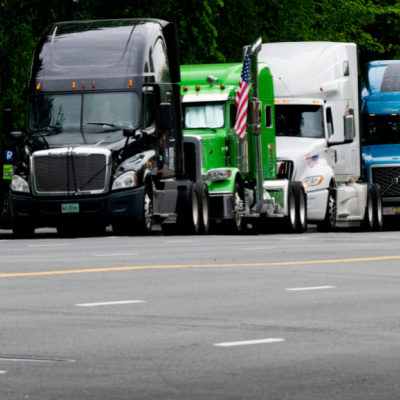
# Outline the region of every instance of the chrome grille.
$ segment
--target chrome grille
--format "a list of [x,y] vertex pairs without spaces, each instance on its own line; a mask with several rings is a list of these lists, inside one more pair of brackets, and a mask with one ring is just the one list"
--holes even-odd
[[103,193],[108,190],[108,186],[111,168],[110,166],[111,154],[109,150],[101,149],[75,148],[77,149],[57,149],[40,151],[33,154],[31,161],[31,174],[33,185],[32,185],[34,193],[38,195],[79,195]]
[[380,189],[382,197],[400,197],[400,166],[386,166],[384,167],[372,167],[371,172],[372,182],[380,185]]

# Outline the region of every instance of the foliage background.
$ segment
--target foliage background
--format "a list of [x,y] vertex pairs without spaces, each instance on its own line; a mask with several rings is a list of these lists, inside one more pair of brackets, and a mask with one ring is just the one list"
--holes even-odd
[[[50,23],[57,21],[75,19],[129,18],[152,17],[176,22],[178,27],[181,63],[233,62],[241,60],[242,46],[251,43],[261,36],[264,42],[312,40],[348,41],[358,43],[361,64],[369,60],[400,58],[400,0],[186,0],[182,1],[170,0],[59,0],[0,0],[0,109],[11,107],[13,112],[14,129],[24,130],[26,115],[26,91],[34,48],[41,34]],[[6,139],[0,117],[0,148]]]

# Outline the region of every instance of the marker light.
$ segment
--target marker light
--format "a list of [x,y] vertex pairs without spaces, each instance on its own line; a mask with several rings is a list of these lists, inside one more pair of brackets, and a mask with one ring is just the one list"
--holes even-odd
[[224,90],[225,88],[225,84],[221,84],[220,86],[221,90]]
[[376,115],[374,114],[369,114],[369,116],[374,117]]
[[92,88],[95,88],[95,81],[92,81]]
[[291,101],[287,100],[283,100],[283,103],[289,103]]
[[394,116],[398,115],[395,113],[390,114],[393,116]]
[[195,89],[197,90],[195,91],[200,91],[200,85],[196,85]]
[[314,104],[318,104],[320,102],[317,100],[313,100],[313,101]]
[[72,89],[75,89],[76,87],[76,82],[72,82]]
[[184,87],[183,85],[183,90],[184,92],[188,91],[188,87],[186,84]]
[[129,87],[132,87],[133,85],[133,81],[131,80],[129,80]]
[[86,86],[85,82],[82,82],[82,87],[84,90]]
[[279,103],[280,101],[276,99],[275,98],[274,103]]
[[37,83],[36,89],[39,90],[40,90],[41,84],[39,83]]

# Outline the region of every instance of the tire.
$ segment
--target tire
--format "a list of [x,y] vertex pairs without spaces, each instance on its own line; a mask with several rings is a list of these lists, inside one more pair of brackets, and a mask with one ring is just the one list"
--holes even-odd
[[233,205],[232,203],[233,211],[233,218],[227,224],[227,233],[234,234],[241,234],[243,231],[243,214],[244,208],[243,191],[240,182],[236,180],[235,184],[233,198]]
[[185,234],[198,234],[200,230],[200,218],[199,197],[196,184],[191,182],[188,187],[184,192],[180,194],[178,209],[178,232]]
[[375,184],[371,184],[370,186],[369,184],[369,191],[372,200],[373,216],[372,230],[374,231],[378,231],[382,230],[383,226],[383,217],[382,200],[380,192],[380,188],[379,185]]
[[328,192],[328,196],[327,207],[325,217],[323,221],[317,224],[318,230],[322,232],[327,232],[334,231],[336,228],[337,212],[337,207],[335,195],[335,191],[333,187],[330,187]]
[[153,224],[153,203],[152,192],[150,188],[150,185],[146,185],[145,188],[142,213],[141,219],[138,222],[136,231],[141,234],[148,235],[152,232]]
[[374,211],[371,192],[369,188],[368,187],[367,194],[367,202],[363,220],[361,226],[362,230],[365,231],[372,231],[374,226]]
[[295,232],[299,233],[303,233],[307,228],[307,197],[303,186],[301,182],[296,182],[292,182],[294,191],[296,203],[296,214],[297,224],[295,230]]
[[289,182],[287,203],[288,205],[288,214],[284,218],[284,229],[286,232],[293,233],[297,231],[298,227],[298,203],[296,193],[296,188],[295,190],[296,185],[293,185],[297,182]]
[[199,234],[207,234],[210,228],[209,209],[209,201],[208,188],[205,183],[196,183],[196,189],[198,197],[199,211]]
[[34,236],[34,228],[32,224],[19,222],[17,223],[12,223],[12,227],[13,235],[17,238],[30,238]]

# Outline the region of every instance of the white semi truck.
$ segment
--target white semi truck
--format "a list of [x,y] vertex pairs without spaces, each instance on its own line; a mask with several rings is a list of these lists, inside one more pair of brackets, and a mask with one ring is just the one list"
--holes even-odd
[[359,114],[359,96],[357,50],[354,43],[315,42],[285,42],[263,44],[259,59],[269,64],[274,80],[277,158],[278,162],[278,177],[302,181],[307,193],[307,220],[318,225],[320,230],[328,231],[340,227],[348,227],[361,226],[368,230],[379,230],[382,226],[382,204],[378,185],[370,185],[360,181],[361,169]]

